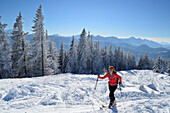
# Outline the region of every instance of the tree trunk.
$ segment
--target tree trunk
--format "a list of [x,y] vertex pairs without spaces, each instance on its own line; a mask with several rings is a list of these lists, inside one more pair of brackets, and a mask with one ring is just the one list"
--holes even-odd
[[44,45],[43,40],[43,36],[41,36],[41,43],[42,55],[42,76],[44,76],[44,50],[43,43]]
[[22,41],[22,47],[24,54],[24,71],[26,77],[27,75],[26,62],[25,49],[25,44],[23,39]]

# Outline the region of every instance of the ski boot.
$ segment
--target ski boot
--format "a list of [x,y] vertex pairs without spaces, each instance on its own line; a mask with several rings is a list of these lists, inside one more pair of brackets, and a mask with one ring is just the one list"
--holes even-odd
[[109,106],[107,107],[112,108],[116,106],[116,101],[112,102],[110,102]]

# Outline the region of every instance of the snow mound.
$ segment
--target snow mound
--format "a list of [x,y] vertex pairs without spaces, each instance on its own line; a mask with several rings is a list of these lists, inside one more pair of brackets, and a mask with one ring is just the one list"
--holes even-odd
[[13,99],[17,96],[18,92],[13,88],[11,89],[10,89],[6,96],[2,99],[5,101],[9,101]]
[[155,86],[154,84],[149,84],[148,87],[156,91],[158,91]]
[[119,88],[116,90],[115,95],[117,103],[117,109],[110,109],[102,110],[99,108],[103,105],[109,105],[109,100],[108,79],[100,80],[98,82],[96,91],[94,88],[96,81],[97,76],[93,75],[84,75],[72,74],[68,73],[34,78],[12,79],[0,79],[0,113],[48,113],[82,113],[110,113],[114,112],[125,113],[123,112],[129,113],[150,112],[163,113],[170,113],[170,78],[167,74],[162,74],[154,73],[149,70],[130,70],[128,71],[121,71],[117,73],[122,76],[123,84],[122,91],[123,97],[121,97]]

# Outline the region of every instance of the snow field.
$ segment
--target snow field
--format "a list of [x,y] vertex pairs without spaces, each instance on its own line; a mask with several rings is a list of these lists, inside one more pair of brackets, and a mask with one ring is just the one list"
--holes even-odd
[[[68,74],[63,74],[48,76],[33,78],[11,79],[0,79],[0,113],[55,113],[89,113],[101,113],[106,112],[110,113],[114,111],[110,109],[102,110],[98,109],[102,104],[107,105],[109,104],[109,100],[108,79],[98,81],[97,88],[95,91],[94,88],[96,82],[97,76],[93,75],[84,75],[72,74],[66,73]],[[166,74],[160,74],[154,73],[149,70],[131,70],[129,71],[121,71],[117,73],[122,76],[123,82],[122,92],[123,94],[123,98],[121,98],[119,89],[116,90],[115,95],[117,103],[117,113],[137,113],[141,112],[152,113],[170,113],[170,76]]]

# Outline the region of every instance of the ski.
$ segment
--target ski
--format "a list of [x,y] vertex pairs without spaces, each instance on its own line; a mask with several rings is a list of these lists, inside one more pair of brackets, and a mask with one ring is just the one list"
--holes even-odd
[[114,105],[111,107],[104,105],[103,105],[99,108],[102,109],[112,109],[116,108],[116,105]]

